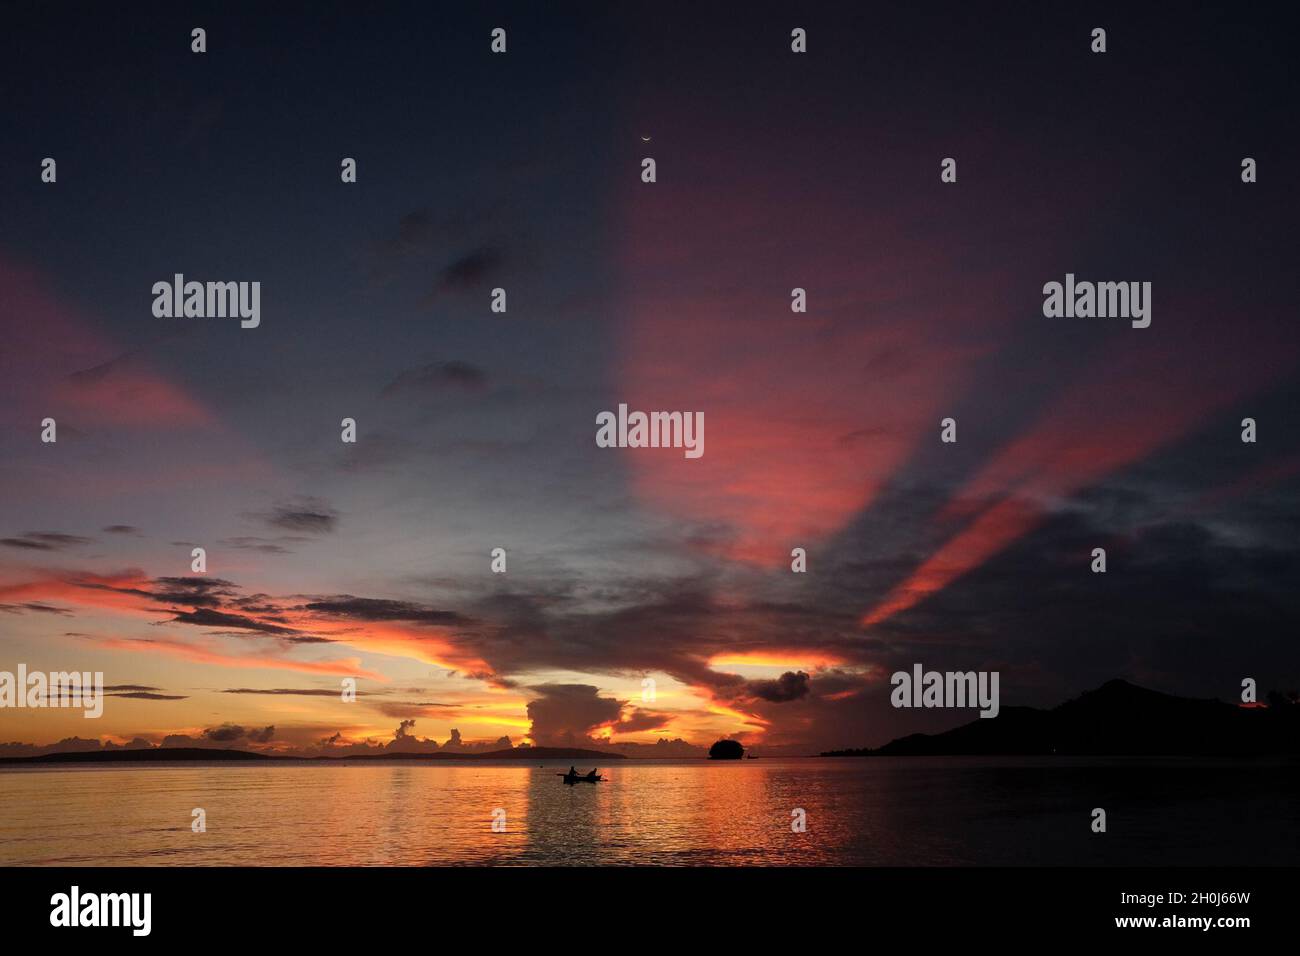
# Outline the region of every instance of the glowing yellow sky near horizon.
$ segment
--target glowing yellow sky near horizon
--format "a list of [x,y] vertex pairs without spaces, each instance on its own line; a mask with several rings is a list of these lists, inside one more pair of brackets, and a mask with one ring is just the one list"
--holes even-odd
[[[641,676],[615,677],[572,671],[541,671],[514,677],[522,687],[506,689],[429,666],[429,662],[369,651],[359,653],[363,665],[386,676],[386,683],[358,680],[359,701],[344,705],[338,697],[267,693],[229,693],[233,690],[269,691],[298,687],[318,692],[337,690],[336,678],[288,673],[275,668],[225,666],[220,659],[200,661],[156,653],[142,643],[137,651],[126,641],[108,644],[66,635],[50,640],[41,621],[18,626],[7,635],[7,650],[33,670],[65,670],[74,656],[78,669],[104,672],[105,685],[138,685],[181,700],[140,700],[116,696],[107,698],[103,718],[89,721],[77,711],[57,709],[19,709],[7,712],[2,739],[47,745],[71,737],[127,742],[139,736],[156,744],[170,734],[200,735],[204,730],[231,723],[252,729],[276,727],[272,747],[306,747],[339,733],[343,742],[389,742],[402,720],[414,719],[413,735],[445,743],[458,729],[464,742],[525,741],[532,724],[527,711],[530,685],[580,683],[597,687],[600,696],[624,701],[624,716],[638,711],[670,715],[667,727],[623,733],[614,728],[595,728],[593,735],[619,743],[653,744],[661,738],[681,738],[704,745],[719,737],[755,731],[756,723],[747,715],[712,704],[707,695],[664,674],[655,674],[653,699],[646,698]],[[124,624],[118,615],[100,610],[87,615],[77,626],[92,627]],[[131,638],[158,636],[158,629],[132,621]],[[337,645],[330,645],[331,656],[341,652]]]
[[[195,735],[229,723],[260,732],[274,726],[272,746],[307,747],[340,734],[343,741],[391,741],[404,721],[416,721],[402,732],[444,743],[458,730],[462,741],[496,743],[505,736],[519,743],[533,728],[527,706],[546,684],[593,686],[601,699],[623,702],[618,718],[586,729],[591,736],[617,743],[651,744],[668,737],[704,746],[725,735],[760,740],[769,722],[741,706],[715,699],[707,687],[689,685],[664,674],[614,674],[543,668],[507,676],[517,686],[504,688],[488,677],[468,676],[486,664],[463,653],[449,633],[384,623],[332,628],[330,619],[296,611],[292,622],[299,632],[329,634],[327,643],[286,643],[268,634],[201,632],[158,618],[172,612],[152,605],[137,592],[155,585],[143,572],[134,571],[81,583],[52,572],[10,571],[3,583],[14,599],[52,601],[68,613],[15,616],[6,638],[6,654],[36,670],[102,670],[107,685],[139,685],[155,699],[108,698],[105,717],[93,723],[65,710],[24,712],[4,738],[45,745],[66,737],[130,740],[138,736],[156,743],[169,734]],[[843,664],[837,655],[815,650],[771,649],[716,653],[706,661],[711,670],[750,679],[775,679],[788,670],[814,672]],[[359,700],[345,705],[337,695],[342,678],[356,675]],[[284,616],[264,616],[265,622],[284,623]]]

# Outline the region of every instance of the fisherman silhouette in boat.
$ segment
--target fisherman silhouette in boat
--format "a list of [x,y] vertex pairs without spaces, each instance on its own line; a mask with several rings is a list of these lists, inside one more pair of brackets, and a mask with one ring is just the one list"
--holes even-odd
[[569,771],[564,774],[557,774],[562,776],[566,784],[574,784],[577,782],[589,782],[593,783],[602,781],[604,779],[599,775],[598,768],[593,768],[588,774],[581,774],[577,772],[575,767],[571,765]]

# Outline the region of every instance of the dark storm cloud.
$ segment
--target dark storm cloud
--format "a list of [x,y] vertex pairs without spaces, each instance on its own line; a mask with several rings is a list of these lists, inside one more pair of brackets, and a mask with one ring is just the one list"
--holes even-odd
[[265,624],[243,616],[205,608],[193,611],[179,612],[171,621],[178,623],[186,623],[198,626],[232,628],[252,630],[274,634],[293,633],[291,629],[275,625]]
[[252,515],[271,527],[287,531],[310,534],[328,534],[336,529],[339,514],[325,500],[314,497],[302,497],[290,502],[275,506],[271,512]]
[[437,392],[447,389],[459,389],[469,391],[478,391],[486,388],[488,381],[487,373],[483,369],[468,363],[454,360],[443,363],[433,363],[404,370],[382,389],[381,396],[388,397],[403,393]]
[[[252,743],[269,743],[274,737],[275,729],[273,725],[262,728],[246,728],[240,725],[230,723],[226,723],[217,727],[205,729],[202,733],[203,739],[212,743],[225,744],[246,740]],[[168,745],[165,739],[164,746]]]
[[21,613],[25,611],[39,613],[72,616],[68,610],[38,602],[28,602],[16,605],[8,604],[0,604],[0,611],[8,613]]
[[713,667],[707,662],[714,654],[782,648],[795,652],[826,651],[852,664],[870,662],[879,652],[879,643],[861,633],[852,610],[798,602],[743,604],[735,601],[717,602],[697,577],[689,580],[670,579],[633,588],[634,600],[612,610],[593,611],[573,595],[568,583],[556,582],[554,590],[529,593],[494,593],[473,604],[473,611],[492,625],[468,629],[460,635],[460,642],[486,660],[497,674],[510,675],[547,667],[597,673],[622,674],[660,672],[724,698],[747,698],[746,678]]
[[809,693],[809,676],[805,671],[786,672],[774,680],[754,680],[747,683],[746,689],[752,695],[772,703],[781,703],[800,699]]
[[880,679],[861,671],[851,671],[836,667],[831,667],[817,672],[815,682],[815,692],[818,697],[825,698],[848,697],[869,687],[880,685]]
[[586,740],[591,730],[603,724],[617,721],[623,704],[614,698],[599,696],[599,689],[593,685],[571,684],[542,684],[530,688],[539,696],[527,703],[527,713],[532,722],[529,736],[540,745],[573,743]]
[[238,550],[244,550],[267,554],[290,554],[294,553],[283,544],[310,540],[302,537],[282,537],[274,539],[270,539],[253,536],[240,536],[232,538],[222,539],[218,543],[223,547]]
[[[235,688],[222,690],[221,693],[230,694],[262,695],[275,696],[283,695],[295,696],[340,697],[340,690],[336,689],[310,688],[284,688],[262,689]],[[359,697],[367,695],[359,691],[355,695]]]
[[184,623],[202,627],[231,628],[284,637],[292,641],[306,643],[325,643],[325,639],[306,636],[292,628],[257,620],[246,616],[219,611],[208,608],[201,608],[196,610],[180,612],[171,620],[176,623]]
[[364,621],[400,621],[432,625],[465,625],[473,623],[473,619],[456,612],[439,609],[404,601],[357,597],[350,595],[338,595],[315,600],[302,606],[305,610],[328,615]]
[[242,613],[257,614],[266,616],[270,619],[279,623],[284,623],[285,619],[280,616],[284,611],[284,607],[268,594],[261,592],[230,599],[228,604],[239,609]]
[[403,719],[395,730],[393,739],[386,744],[384,749],[401,752],[432,752],[438,749],[438,743],[431,739],[423,739],[418,737],[414,731],[416,723],[415,719]]
[[149,700],[184,700],[189,698],[185,696],[164,694],[158,687],[146,685],[138,685],[125,684],[121,685],[112,685],[104,687],[105,696],[113,696],[126,699]]
[[269,742],[274,738],[275,728],[273,725],[269,725],[260,730],[250,730],[247,735],[248,739],[252,742],[257,743],[265,743]]
[[635,709],[630,713],[626,715],[613,726],[614,735],[657,730],[667,727],[673,719],[673,714],[651,712],[643,709]]
[[65,550],[74,547],[91,543],[94,539],[73,535],[49,532],[26,532],[19,536],[0,539],[0,545],[20,549],[50,551]]
[[226,724],[216,728],[208,728],[203,731],[204,737],[215,742],[229,742],[245,738],[246,732],[242,726],[231,724]]
[[114,589],[140,594],[160,603],[182,604],[194,607],[216,607],[237,593],[237,587],[233,582],[216,578],[184,577],[160,577],[154,579],[152,591],[144,591],[133,589]]

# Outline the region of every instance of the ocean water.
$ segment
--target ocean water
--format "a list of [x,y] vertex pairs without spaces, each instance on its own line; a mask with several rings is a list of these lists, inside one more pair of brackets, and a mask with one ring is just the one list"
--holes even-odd
[[[0,768],[0,864],[5,865],[784,865],[1294,865],[1300,861],[1300,767],[1286,763],[1124,759],[974,758],[808,758],[739,761],[621,761],[602,767],[606,782],[566,786],[557,775],[566,763],[397,762],[133,765]],[[1099,807],[1107,813],[1107,833],[1092,833],[1092,810]],[[192,809],[205,809],[207,832],[191,832]],[[791,828],[800,809],[807,826],[803,833]]]

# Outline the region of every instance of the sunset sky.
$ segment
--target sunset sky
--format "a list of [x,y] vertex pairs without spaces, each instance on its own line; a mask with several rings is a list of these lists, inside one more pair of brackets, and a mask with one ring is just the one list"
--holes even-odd
[[[99,721],[60,709],[0,712],[0,754],[31,752],[65,739],[341,753],[350,748],[681,742],[700,747],[731,735],[767,754],[875,744],[975,717],[891,709],[888,676],[895,669],[1000,670],[1003,704],[1051,705],[1116,676],[1176,694],[1232,699],[1248,675],[1264,689],[1300,684],[1300,438],[1293,101],[1286,40],[1262,24],[1040,11],[934,20],[878,9],[807,15],[770,6],[743,18],[592,5],[559,20],[522,5],[382,13],[281,6],[254,15],[157,13],[128,24],[100,7],[63,21],[16,12],[2,76],[8,117],[0,144],[0,670],[101,670],[113,692]],[[597,448],[595,416],[618,407],[705,412],[706,453]],[[1043,317],[1041,287],[1065,277],[1153,283],[1152,323]],[[192,280],[261,281],[261,320],[154,317],[150,287],[179,273]],[[1107,26],[1111,52],[1089,54],[1088,32]],[[509,53],[488,52],[492,27],[508,29]],[[809,29],[809,53],[789,52],[793,26]],[[208,53],[190,53],[192,27],[208,29]],[[1108,573],[1089,573],[1092,548],[1107,548]],[[191,574],[191,548],[207,549],[208,574]],[[358,183],[339,182],[342,158],[357,158]],[[1240,182],[1243,156],[1258,160],[1259,182]],[[939,182],[942,158],[957,158],[958,182]],[[790,312],[793,287],[807,289],[808,314]],[[957,419],[958,442],[939,442],[942,418]],[[808,573],[790,572],[793,547],[807,549]],[[57,184],[39,181],[45,156],[58,160]],[[358,443],[340,442],[342,418],[357,420]],[[488,309],[494,287],[507,289],[507,314]],[[40,442],[43,418],[57,419],[58,443]],[[495,547],[507,549],[508,573],[490,573]],[[1258,421],[1257,443],[1239,440],[1245,416]],[[347,676],[358,678],[359,700],[338,699]],[[658,182],[640,181],[645,156],[656,158]]]

